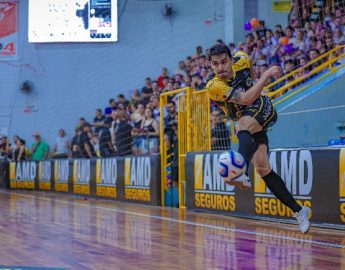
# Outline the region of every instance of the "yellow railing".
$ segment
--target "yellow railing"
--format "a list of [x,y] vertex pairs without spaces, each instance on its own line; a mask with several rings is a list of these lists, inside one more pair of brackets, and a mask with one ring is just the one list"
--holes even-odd
[[160,116],[160,120],[161,170],[161,194],[162,206],[164,206],[164,195],[166,183],[167,150],[164,141],[164,107],[167,105],[169,96],[179,95],[177,100],[178,110],[177,114],[178,118],[178,173],[179,179],[178,183],[179,197],[179,207],[184,209],[186,204],[185,199],[186,181],[185,177],[186,157],[187,152],[194,151],[211,151],[210,103],[210,99],[206,90],[200,91],[194,91],[189,88],[181,89],[164,93],[160,97],[160,108],[161,112]]
[[[329,71],[316,80],[311,83],[312,84],[335,72],[335,71],[344,66],[345,65],[338,66],[334,66],[334,63],[345,56],[345,53],[343,53],[344,46],[339,46],[335,48],[318,57],[304,66],[299,68],[284,76],[280,78],[276,81],[272,83],[265,87],[263,93],[273,99],[280,96],[290,89],[294,88],[304,81],[310,78],[321,71],[327,70]],[[296,76],[297,74],[298,77],[291,80],[278,89],[277,90],[273,90],[275,86],[279,85],[279,84],[289,80],[291,77]],[[310,72],[306,73],[305,72],[306,69],[312,69]],[[298,74],[303,71],[303,75],[298,76]],[[304,89],[310,85],[310,84],[302,88]],[[297,94],[297,92],[294,92],[293,95]],[[288,99],[285,96],[284,100]],[[303,91],[299,89],[299,92]]]

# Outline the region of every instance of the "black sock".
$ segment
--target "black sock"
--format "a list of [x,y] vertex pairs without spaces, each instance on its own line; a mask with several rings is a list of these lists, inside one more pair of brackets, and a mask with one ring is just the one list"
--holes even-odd
[[286,187],[285,183],[283,181],[279,175],[278,175],[272,170],[270,173],[263,177],[262,177],[267,186],[274,195],[284,204],[288,207],[294,212],[298,212],[302,209],[301,207],[296,201]]
[[240,130],[237,135],[239,143],[239,147],[238,151],[244,158],[246,162],[247,167],[247,171],[248,171],[249,165],[250,160],[251,160],[255,150],[255,142],[252,136],[249,131],[245,130]]

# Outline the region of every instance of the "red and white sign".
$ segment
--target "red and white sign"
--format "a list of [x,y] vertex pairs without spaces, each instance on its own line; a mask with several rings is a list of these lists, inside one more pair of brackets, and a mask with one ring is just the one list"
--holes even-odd
[[18,3],[11,1],[0,1],[0,61],[17,60],[17,56],[18,32],[17,21],[18,23]]

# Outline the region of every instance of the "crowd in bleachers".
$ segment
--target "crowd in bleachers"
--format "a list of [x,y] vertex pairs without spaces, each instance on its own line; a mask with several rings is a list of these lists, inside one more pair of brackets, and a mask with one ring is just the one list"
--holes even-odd
[[[30,157],[35,160],[44,159],[50,157],[60,158],[65,157],[86,157],[84,158],[148,154],[159,153],[159,128],[160,114],[164,113],[164,126],[167,143],[176,147],[177,115],[176,98],[172,98],[163,112],[160,112],[159,103],[159,94],[186,87],[190,87],[196,90],[204,89],[208,78],[212,71],[208,64],[207,54],[208,50],[198,46],[193,54],[180,61],[173,72],[164,67],[159,75],[153,79],[149,77],[145,79],[145,85],[140,89],[135,89],[131,96],[118,95],[116,100],[111,98],[105,108],[96,110],[92,121],[80,118],[75,130],[74,136],[69,140],[62,128],[59,132],[54,146],[51,150],[46,143],[42,141],[39,133],[33,134],[35,142],[31,147],[26,145],[24,140],[16,136],[11,146],[7,137],[2,137],[0,147],[1,155],[5,155],[14,160],[22,160]],[[272,29],[266,28],[264,22],[247,34],[243,42],[227,44],[234,56],[238,50],[248,54],[253,65],[254,81],[258,80],[263,72],[273,65],[280,65],[286,75],[296,68],[302,67],[315,58],[338,45],[345,45],[344,33],[345,29],[345,14],[343,6],[332,9],[325,7],[323,15],[316,20],[310,18],[311,14],[307,8],[300,16],[292,15],[288,26],[284,28],[278,24]],[[229,130],[222,119],[222,113],[213,106],[211,118],[213,150],[223,150],[230,147]],[[306,75],[313,66],[296,74],[293,78]],[[225,44],[221,39],[215,42]]]

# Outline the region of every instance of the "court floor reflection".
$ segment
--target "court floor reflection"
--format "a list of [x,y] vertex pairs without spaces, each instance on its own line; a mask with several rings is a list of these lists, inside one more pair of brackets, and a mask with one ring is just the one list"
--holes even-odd
[[341,231],[312,228],[309,234],[303,235],[299,233],[297,226],[277,223],[272,223],[187,211],[183,211],[103,200],[79,198],[71,195],[30,191],[12,191],[0,190],[0,204],[2,216],[0,224],[0,237],[2,244],[0,248],[0,265],[22,265],[34,267],[54,267],[76,269],[251,269],[345,269],[345,234]]

